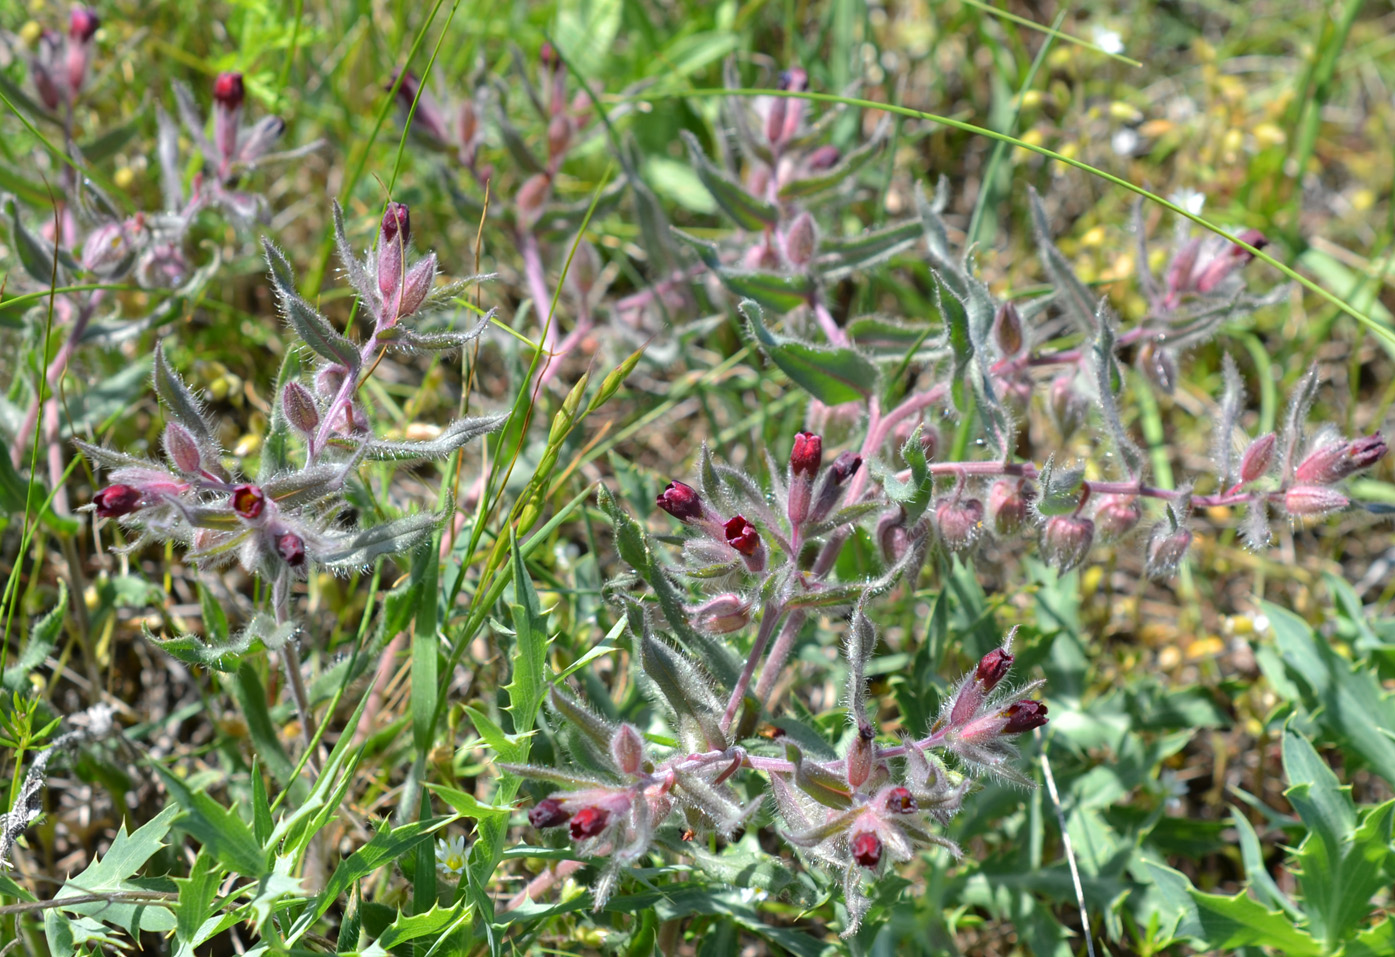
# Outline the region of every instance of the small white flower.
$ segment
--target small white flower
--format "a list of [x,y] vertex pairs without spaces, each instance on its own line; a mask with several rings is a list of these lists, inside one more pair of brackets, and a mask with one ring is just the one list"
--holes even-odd
[[1139,135],[1132,129],[1127,127],[1117,130],[1111,137],[1112,150],[1119,156],[1129,156],[1134,154],[1139,144]]
[[450,874],[461,874],[466,866],[466,846],[464,838],[459,836],[437,841],[436,852],[437,868]]
[[1109,54],[1118,55],[1123,53],[1124,47],[1121,37],[1116,31],[1102,26],[1095,26],[1093,33],[1093,41],[1098,48]]
[[1171,202],[1187,211],[1193,215],[1199,215],[1204,207],[1206,198],[1203,193],[1189,188],[1183,188],[1174,192],[1168,197]]

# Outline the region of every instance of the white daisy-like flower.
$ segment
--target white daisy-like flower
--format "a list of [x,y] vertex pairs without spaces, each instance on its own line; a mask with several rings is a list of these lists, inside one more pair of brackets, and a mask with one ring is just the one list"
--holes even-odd
[[457,875],[462,873],[466,865],[466,846],[465,839],[459,836],[437,841],[436,852],[437,868],[445,872]]

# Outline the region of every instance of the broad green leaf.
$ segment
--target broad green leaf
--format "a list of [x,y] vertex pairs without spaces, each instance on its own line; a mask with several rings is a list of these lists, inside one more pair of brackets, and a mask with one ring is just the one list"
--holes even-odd
[[779,224],[779,209],[775,204],[754,196],[722,170],[718,169],[707,157],[696,137],[688,131],[683,131],[682,136],[689,153],[690,160],[698,176],[721,208],[743,229],[753,232],[759,232]]
[[827,348],[774,334],[765,326],[761,309],[753,300],[745,300],[738,309],[746,320],[749,333],[761,350],[795,383],[825,404],[832,405],[866,400],[877,388],[878,370],[874,363],[851,348]]
[[[172,803],[150,821],[129,835],[123,824],[106,853],[81,873],[68,879],[55,896],[55,900],[122,891],[139,891],[143,888],[129,880],[165,845],[164,840],[180,808]],[[143,931],[165,933],[177,929],[176,915],[162,905],[113,901],[97,901],[63,906],[65,911],[90,917],[123,929],[134,936]]]

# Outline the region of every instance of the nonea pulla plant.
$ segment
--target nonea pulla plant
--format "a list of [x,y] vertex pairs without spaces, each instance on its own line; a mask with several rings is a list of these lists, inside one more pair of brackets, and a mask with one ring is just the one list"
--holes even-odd
[[[113,518],[136,534],[128,550],[150,541],[173,540],[187,547],[187,557],[205,570],[235,563],[270,585],[270,614],[254,614],[237,646],[244,649],[255,639],[283,653],[307,732],[311,725],[292,639],[301,627],[292,609],[293,585],[317,569],[343,574],[362,569],[378,557],[408,552],[427,540],[441,519],[427,511],[366,525],[344,523],[346,485],[370,462],[409,464],[442,459],[503,424],[503,415],[462,418],[445,425],[434,439],[413,441],[380,438],[361,386],[386,351],[456,351],[482,334],[489,316],[464,330],[430,327],[428,318],[482,277],[474,277],[437,287],[435,253],[411,260],[410,212],[404,204],[390,202],[382,219],[375,251],[361,261],[348,243],[340,208],[333,208],[339,254],[369,327],[362,342],[352,341],[298,294],[289,262],[271,242],[263,241],[272,288],[288,327],[314,361],[313,368],[279,383],[279,401],[254,480],[228,460],[196,395],[170,365],[164,347],[156,346],[154,385],[168,416],[163,435],[163,463],[79,442],[79,447],[95,465],[107,469],[109,485],[95,494],[89,508],[100,518]],[[186,638],[161,643],[174,654],[199,663],[212,663],[229,651]]]

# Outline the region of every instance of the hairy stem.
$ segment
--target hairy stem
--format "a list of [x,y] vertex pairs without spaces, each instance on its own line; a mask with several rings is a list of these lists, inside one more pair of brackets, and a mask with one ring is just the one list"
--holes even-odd
[[743,701],[758,662],[764,653],[766,646],[784,614],[784,608],[768,601],[763,610],[759,629],[744,668],[733,690],[720,724],[720,729],[724,734],[728,733]]

